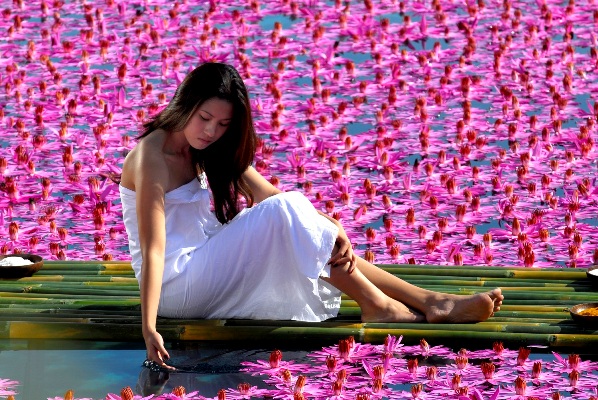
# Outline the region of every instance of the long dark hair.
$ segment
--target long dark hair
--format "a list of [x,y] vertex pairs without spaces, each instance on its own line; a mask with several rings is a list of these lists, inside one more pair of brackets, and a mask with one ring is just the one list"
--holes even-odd
[[204,150],[199,150],[191,147],[192,162],[205,172],[213,195],[216,218],[222,223],[230,221],[240,211],[239,196],[245,197],[248,207],[252,206],[254,201],[251,189],[241,176],[252,163],[255,155],[257,139],[253,123],[248,93],[242,79],[234,67],[220,63],[204,63],[188,74],[180,84],[168,105],[150,121],[144,124],[144,130],[141,139],[157,129],[162,129],[169,133],[182,130],[201,104],[214,97],[230,102],[233,106],[233,117],[224,135]]

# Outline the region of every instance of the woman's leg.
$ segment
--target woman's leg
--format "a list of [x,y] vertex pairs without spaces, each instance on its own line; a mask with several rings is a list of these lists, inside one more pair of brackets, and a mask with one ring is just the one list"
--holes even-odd
[[388,296],[424,314],[428,322],[437,323],[450,322],[459,323],[484,321],[494,313],[499,310],[504,298],[499,288],[487,292],[474,295],[453,295],[426,290],[406,282],[357,256],[355,273],[358,269],[366,279]]
[[349,264],[342,266],[331,267],[330,278],[322,278],[349,296],[358,303],[361,309],[362,322],[422,322],[425,320],[424,315],[407,307],[403,304],[385,294],[361,273],[359,269],[355,269],[352,273],[348,273]]
[[349,274],[349,265],[332,267],[330,278],[323,278],[357,302],[362,310],[362,322],[414,322],[427,321],[433,323],[460,323],[484,321],[501,308],[503,297],[500,289],[474,295],[454,295],[426,290],[411,284],[383,270],[359,257],[356,257],[356,268]]

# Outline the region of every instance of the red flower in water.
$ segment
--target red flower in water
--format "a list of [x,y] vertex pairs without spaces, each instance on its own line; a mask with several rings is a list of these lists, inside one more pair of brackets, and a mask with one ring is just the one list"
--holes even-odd
[[269,363],[271,368],[277,368],[280,366],[280,362],[282,359],[282,352],[279,350],[275,350],[270,354]]
[[520,396],[525,396],[527,387],[527,384],[525,380],[520,376],[518,376],[515,380],[515,393]]
[[531,352],[531,349],[520,347],[519,352],[517,358],[517,365],[519,366],[523,366],[528,359],[529,356]]
[[420,383],[416,384],[411,387],[411,394],[414,399],[418,399],[420,396],[423,390],[423,385]]

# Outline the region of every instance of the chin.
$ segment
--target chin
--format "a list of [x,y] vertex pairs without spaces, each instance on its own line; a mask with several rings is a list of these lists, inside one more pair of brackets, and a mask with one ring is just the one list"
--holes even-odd
[[203,150],[210,146],[213,143],[206,143],[200,142],[194,145],[191,145],[194,149],[199,150]]

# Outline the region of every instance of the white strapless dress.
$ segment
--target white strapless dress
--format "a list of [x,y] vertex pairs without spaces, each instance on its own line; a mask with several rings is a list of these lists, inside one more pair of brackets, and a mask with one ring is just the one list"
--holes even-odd
[[[220,224],[210,210],[210,197],[208,189],[196,179],[166,194],[165,198],[166,240],[165,268],[158,314],[163,317],[221,319],[235,318],[312,321],[322,321],[337,315],[340,304],[340,292],[319,277],[329,277],[330,267],[326,263],[330,257],[339,229],[325,218],[319,215],[307,198],[298,192],[288,192],[273,196],[251,208],[245,209],[226,225]],[[136,213],[136,192],[119,185],[125,227],[127,232],[133,268],[137,279],[141,280],[142,264]]]

